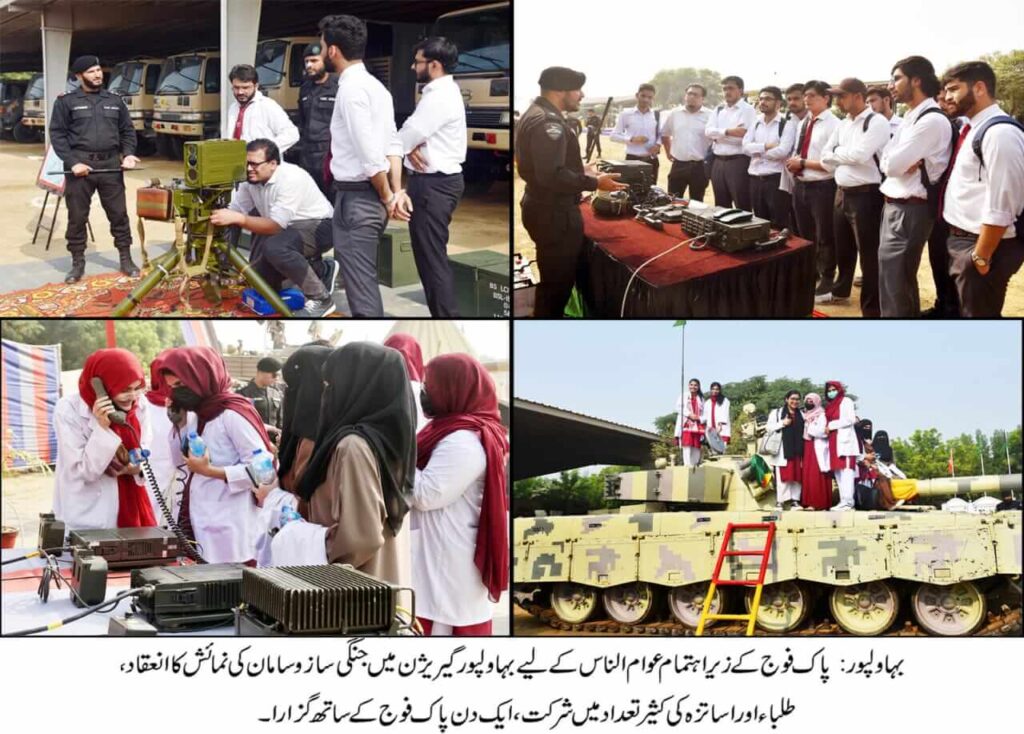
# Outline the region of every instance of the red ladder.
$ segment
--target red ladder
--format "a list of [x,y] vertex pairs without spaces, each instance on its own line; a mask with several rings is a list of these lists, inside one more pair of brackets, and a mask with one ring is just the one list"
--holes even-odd
[[[765,575],[776,528],[774,522],[730,524],[727,525],[709,588],[705,597],[701,615],[696,632],[696,636],[702,636],[706,621],[710,619],[737,620],[747,620],[746,636],[752,636],[763,587]],[[754,586],[755,590],[749,612],[745,614],[710,614],[710,606],[717,586]],[[757,580],[737,579],[720,579],[720,574],[723,561],[728,556],[761,556],[761,562]],[[734,531],[747,531],[756,530],[766,531],[764,548],[760,550],[729,550],[729,545]]]

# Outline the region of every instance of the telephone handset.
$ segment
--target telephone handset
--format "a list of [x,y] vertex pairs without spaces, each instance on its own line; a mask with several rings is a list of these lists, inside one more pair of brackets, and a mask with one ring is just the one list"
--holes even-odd
[[[104,397],[109,398],[101,380],[98,376],[91,378],[91,384],[97,397]],[[107,414],[109,419],[113,423],[122,424],[126,424],[126,413],[118,410],[115,405],[113,411]]]

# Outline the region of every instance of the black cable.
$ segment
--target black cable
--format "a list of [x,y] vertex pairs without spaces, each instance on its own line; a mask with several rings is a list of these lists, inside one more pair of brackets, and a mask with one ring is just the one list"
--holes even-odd
[[1,565],[6,565],[17,562],[57,552],[69,552],[74,549],[70,547],[65,547],[45,549],[38,549],[20,557],[4,560],[0,564]]
[[208,562],[192,546],[191,542],[185,535],[176,521],[175,521],[157,482],[147,458],[143,457],[140,464],[145,479],[149,484],[151,489],[170,528],[178,540],[187,556],[199,564],[204,564]]
[[5,636],[25,636],[53,630],[101,610],[106,607],[112,604],[115,606],[123,600],[130,597],[139,595],[153,588],[148,586],[128,590],[119,594],[110,600],[106,600],[96,605],[91,606],[72,616],[59,621],[38,627],[6,634]]

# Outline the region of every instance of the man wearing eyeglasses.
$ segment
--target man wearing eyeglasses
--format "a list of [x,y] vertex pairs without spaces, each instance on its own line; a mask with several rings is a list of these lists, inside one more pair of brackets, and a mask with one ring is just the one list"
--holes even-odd
[[321,255],[333,246],[332,231],[333,209],[310,175],[299,166],[282,161],[278,147],[270,139],[256,139],[247,144],[246,182],[239,185],[228,208],[213,211],[210,220],[213,225],[245,228],[254,234],[250,265],[278,292],[286,278],[305,293],[306,301],[304,308],[293,312],[295,317],[312,318],[329,315],[336,309],[332,296],[338,268],[336,260],[323,260]]

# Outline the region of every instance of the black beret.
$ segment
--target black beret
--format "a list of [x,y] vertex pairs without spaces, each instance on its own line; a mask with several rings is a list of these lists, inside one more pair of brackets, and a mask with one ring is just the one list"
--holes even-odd
[[306,46],[303,55],[304,57],[313,56],[318,56],[322,55],[322,50],[321,46],[319,42],[315,42]]
[[566,67],[549,67],[542,71],[539,81],[541,89],[557,91],[572,91],[582,89],[586,80],[586,76],[582,72],[578,72]]
[[277,360],[271,357],[264,357],[257,364],[257,370],[261,372],[270,373],[276,373],[280,371],[281,367],[281,363]]
[[75,59],[70,68],[70,72],[75,74],[82,73],[95,66],[99,66],[100,62],[97,56],[93,55],[84,55]]

